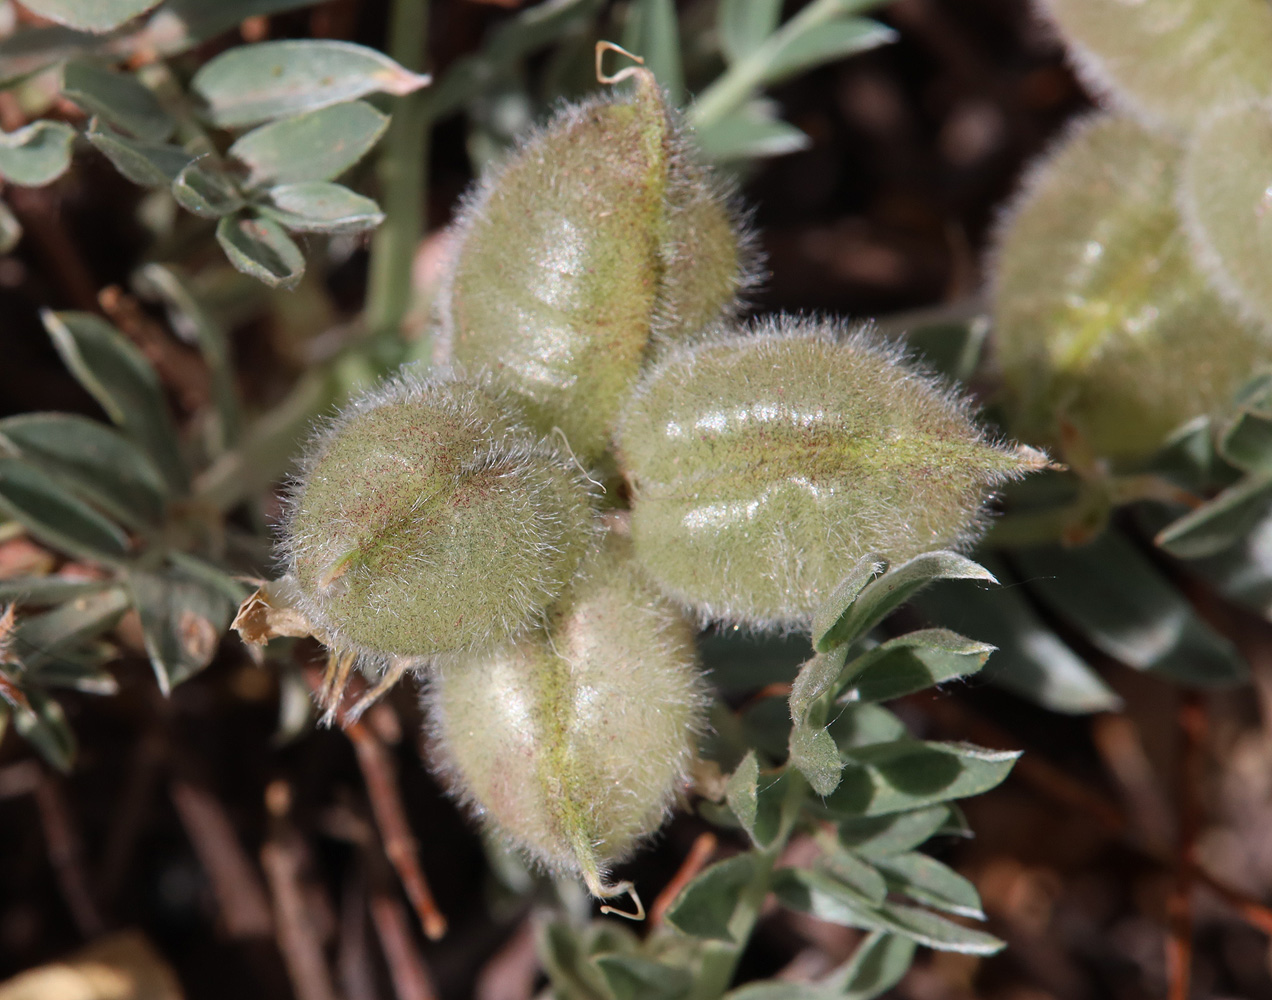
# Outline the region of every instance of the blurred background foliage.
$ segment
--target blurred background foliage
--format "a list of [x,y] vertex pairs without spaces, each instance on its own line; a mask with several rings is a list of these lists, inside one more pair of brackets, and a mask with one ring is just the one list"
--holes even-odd
[[[628,872],[658,902],[650,931],[592,922],[577,887],[550,884],[468,830],[422,767],[419,709],[404,689],[345,733],[312,730],[309,691],[322,651],[306,639],[271,644],[264,670],[225,630],[253,580],[268,576],[276,491],[311,420],[401,364],[429,359],[429,319],[451,213],[466,182],[558,102],[596,89],[595,41],[609,38],[644,56],[712,160],[744,186],[769,264],[754,306],[872,317],[935,370],[971,388],[1006,434],[983,249],[1024,165],[1088,102],[1052,29],[1014,0],[688,0],[453,0],[302,4],[285,0],[34,0],[0,4],[0,357],[0,726],[0,974],[17,973],[96,941],[121,968],[149,970],[155,996],[186,995],[521,998],[549,985],[566,998],[718,996],[733,983],[751,1000],[798,996],[1021,997],[1183,996],[1190,967],[1197,995],[1272,996],[1263,898],[1272,889],[1266,713],[1272,605],[1272,394],[1257,371],[1229,408],[1188,421],[1133,467],[1112,467],[1061,419],[1060,468],[1007,489],[977,559],[1002,586],[949,579],[921,591],[910,605],[878,599],[897,580],[976,575],[966,562],[923,562],[837,595],[824,617],[846,624],[816,657],[805,638],[704,633],[702,651],[720,697],[693,804]],[[960,808],[952,802],[1001,783],[1020,747],[1028,751],[1007,785]],[[987,918],[992,936],[936,913]],[[146,940],[103,934],[139,926]]]

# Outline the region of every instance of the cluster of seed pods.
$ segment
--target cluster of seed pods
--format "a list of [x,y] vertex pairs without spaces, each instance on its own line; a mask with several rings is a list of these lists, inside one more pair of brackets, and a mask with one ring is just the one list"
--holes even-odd
[[636,70],[632,92],[566,109],[528,138],[469,195],[456,225],[440,324],[444,356],[428,379],[404,374],[354,405],[317,436],[293,489],[283,538],[294,602],[330,646],[358,657],[366,670],[426,672],[431,733],[439,772],[474,814],[545,869],[581,877],[597,898],[630,889],[608,882],[608,870],[658,828],[687,776],[708,703],[694,648],[697,627],[706,620],[799,629],[857,559],[871,552],[899,561],[929,549],[963,545],[978,534],[985,497],[995,485],[1039,466],[1039,454],[997,443],[977,428],[964,399],[911,366],[896,348],[837,322],[779,318],[738,326],[739,296],[756,272],[749,235],[724,188],[693,157],[688,139],[649,72]]
[[1123,468],[1140,464],[1175,428],[1200,415],[1220,416],[1245,382],[1272,361],[1272,163],[1272,7],[1265,0],[1039,0],[1067,45],[1080,74],[1109,106],[1071,129],[1028,176],[1014,207],[1003,217],[993,261],[995,339],[1015,432],[1030,440],[1057,444],[1063,423],[1077,430],[1095,454]]

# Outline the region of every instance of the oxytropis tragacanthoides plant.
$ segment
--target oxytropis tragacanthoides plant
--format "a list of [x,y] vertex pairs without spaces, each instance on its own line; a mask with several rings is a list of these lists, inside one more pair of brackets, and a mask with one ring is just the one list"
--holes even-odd
[[[829,321],[778,317],[739,327],[740,295],[758,274],[752,239],[727,187],[694,159],[689,138],[649,72],[634,67],[631,92],[567,108],[521,143],[468,197],[458,218],[439,324],[442,358],[427,377],[405,373],[351,405],[316,435],[294,483],[281,539],[288,573],[246,603],[238,623],[249,640],[310,632],[332,650],[322,704],[332,718],[353,663],[380,680],[349,714],[355,715],[409,670],[424,674],[437,768],[457,798],[503,838],[548,871],[581,877],[594,897],[607,898],[632,888],[609,883],[609,870],[659,827],[691,770],[709,705],[695,644],[697,627],[708,622],[805,632],[853,565],[867,567],[849,601],[884,564],[969,544],[981,532],[985,499],[997,485],[1046,465],[1043,454],[997,442],[976,426],[968,402],[865,328]],[[839,691],[830,677],[799,712],[802,726],[818,697]]]

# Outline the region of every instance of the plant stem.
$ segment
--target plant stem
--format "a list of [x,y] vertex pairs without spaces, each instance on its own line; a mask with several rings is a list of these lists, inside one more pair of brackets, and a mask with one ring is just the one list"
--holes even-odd
[[705,130],[739,108],[763,85],[777,53],[794,39],[813,29],[858,10],[873,6],[876,0],[814,0],[748,55],[733,65],[697,98],[688,111],[689,122],[696,130]]
[[[426,91],[409,94],[399,99],[379,156],[378,167],[385,221],[377,231],[372,242],[365,321],[375,355],[385,368],[395,365],[401,352],[400,328],[410,304],[412,261],[425,226],[429,126],[428,99]],[[428,0],[393,0],[390,17],[388,49],[391,57],[410,71],[422,71],[427,54]]]

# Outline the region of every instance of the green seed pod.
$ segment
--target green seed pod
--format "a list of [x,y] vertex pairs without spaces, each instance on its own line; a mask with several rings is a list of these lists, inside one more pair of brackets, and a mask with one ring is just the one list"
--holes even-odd
[[392,656],[423,656],[500,641],[535,622],[566,587],[597,535],[587,482],[571,462],[520,425],[515,405],[477,380],[446,378],[422,381],[402,376],[352,405],[319,435],[296,481],[282,539],[300,610],[338,646],[380,661]]
[[992,274],[996,345],[1013,432],[1030,441],[1055,442],[1062,420],[1074,425],[1097,455],[1130,466],[1153,452],[1173,429],[1196,416],[1221,412],[1256,367],[1272,358],[1272,341],[1234,315],[1211,290],[1194,262],[1175,205],[1179,153],[1174,144],[1127,119],[1098,115],[1079,124],[1025,181],[1022,194],[997,234]]
[[966,402],[904,363],[899,350],[830,322],[776,318],[745,335],[719,337],[673,351],[649,371],[621,415],[617,439],[619,462],[633,489],[632,534],[637,559],[666,593],[708,617],[761,625],[801,625],[855,561],[873,551],[899,562],[927,550],[967,544],[979,533],[984,496],[991,487],[1045,463],[1040,454],[997,446],[975,427]]
[[523,398],[532,424],[544,435],[559,427],[582,460],[594,462],[607,448],[617,410],[633,383],[652,343],[681,339],[736,305],[738,292],[755,274],[751,242],[719,184],[691,156],[685,136],[672,117],[651,74],[638,69],[631,98],[610,97],[567,108],[524,141],[500,167],[486,174],[458,215],[449,274],[441,294],[439,353],[442,359],[490,369]]
[[1206,117],[1192,136],[1183,163],[1180,193],[1183,217],[1212,285],[1243,315],[1272,332],[1272,205],[1272,104],[1235,106]]
[[1208,108],[1272,95],[1272,5],[1263,0],[1045,0],[1041,3],[1068,42],[1078,71],[1097,92],[1106,93],[1152,124],[1187,131]]
[[439,657],[428,693],[435,759],[452,792],[492,829],[549,871],[581,876],[596,897],[615,896],[629,887],[605,885],[606,868],[628,856],[642,839],[660,827],[692,760],[696,737],[704,726],[705,693],[697,671],[693,628],[635,572],[626,541],[614,538],[580,576],[570,596],[552,613],[548,628],[488,651]]

